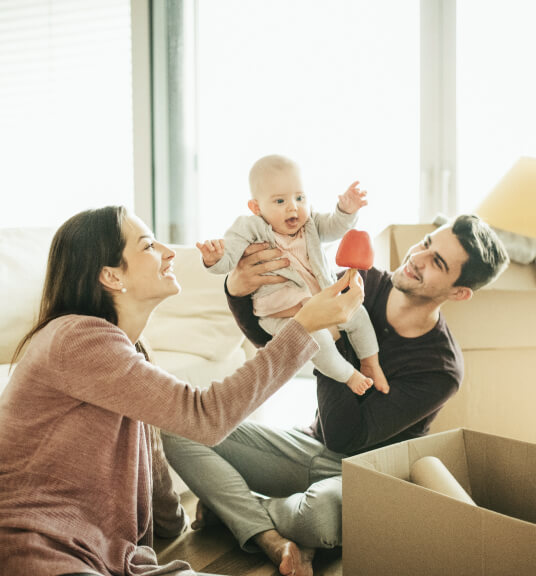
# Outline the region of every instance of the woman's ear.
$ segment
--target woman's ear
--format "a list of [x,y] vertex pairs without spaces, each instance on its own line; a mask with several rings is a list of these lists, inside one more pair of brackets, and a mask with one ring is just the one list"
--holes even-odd
[[108,266],[104,266],[101,271],[99,275],[99,280],[102,285],[106,288],[113,291],[120,291],[123,285],[120,276],[117,271],[117,268],[110,267]]
[[473,290],[467,287],[459,286],[455,286],[452,290],[449,300],[460,301],[470,300],[473,294]]
[[260,208],[256,199],[250,199],[248,202],[248,206],[251,211],[256,215],[260,215]]

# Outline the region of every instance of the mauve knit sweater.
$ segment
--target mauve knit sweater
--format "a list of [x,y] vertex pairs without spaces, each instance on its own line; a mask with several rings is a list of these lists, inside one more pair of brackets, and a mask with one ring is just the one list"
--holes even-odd
[[159,568],[152,548],[153,500],[155,526],[177,534],[184,525],[184,514],[169,481],[167,463],[152,453],[147,423],[211,446],[221,441],[236,425],[293,376],[319,348],[299,323],[291,321],[263,350],[231,376],[205,390],[194,388],[144,360],[121,329],[99,318],[71,315],[52,321],[33,338],[0,399],[0,574],[12,576],[50,576],[78,572],[93,572],[104,575],[149,576],[193,573],[186,562],[176,561]]

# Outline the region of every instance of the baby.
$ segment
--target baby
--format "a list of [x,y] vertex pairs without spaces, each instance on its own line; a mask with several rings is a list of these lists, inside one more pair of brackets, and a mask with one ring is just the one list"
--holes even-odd
[[[274,273],[288,278],[288,282],[262,286],[252,295],[254,314],[259,317],[259,324],[267,332],[273,335],[297,312],[306,300],[335,281],[320,242],[340,239],[346,231],[354,227],[359,209],[367,204],[366,193],[358,188],[359,182],[355,182],[341,195],[335,213],[323,214],[311,212],[302,186],[299,168],[292,160],[276,154],[260,158],[252,167],[249,176],[251,195],[248,206],[254,215],[238,217],[222,240],[212,240],[197,244],[206,267],[213,273],[226,274],[234,268],[249,244],[267,241],[272,247],[277,246],[290,262],[290,266]],[[383,393],[388,393],[389,387],[378,360],[378,346],[373,327],[365,309],[362,305],[350,321],[337,327],[345,331],[360,361],[361,373],[339,354],[330,331],[326,329],[312,334],[321,348],[312,360],[318,370],[334,380],[346,383],[354,393],[361,395],[373,385]]]

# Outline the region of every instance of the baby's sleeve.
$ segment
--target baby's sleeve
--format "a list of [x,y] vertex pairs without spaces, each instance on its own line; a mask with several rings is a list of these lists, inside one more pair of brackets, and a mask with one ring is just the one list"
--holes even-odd
[[245,250],[250,244],[268,241],[266,229],[267,225],[260,217],[253,215],[238,217],[230,228],[226,232],[224,236],[224,253],[221,259],[217,263],[206,269],[213,274],[227,274],[235,267],[242,256]]

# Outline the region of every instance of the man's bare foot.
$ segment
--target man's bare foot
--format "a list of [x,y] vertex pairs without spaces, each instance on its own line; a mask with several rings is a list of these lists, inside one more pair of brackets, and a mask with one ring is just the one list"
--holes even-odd
[[278,566],[279,572],[284,576],[313,576],[312,562],[314,557],[315,549],[301,548],[294,542],[283,537],[275,530],[269,530],[255,536],[254,539],[257,544],[266,554],[274,564]]
[[191,524],[192,530],[200,530],[205,527],[214,525],[222,523],[217,515],[210,509],[200,500],[198,500],[196,508],[195,520]]
[[377,390],[385,394],[389,392],[390,388],[379,362],[377,353],[374,355],[360,360],[360,364],[361,372],[373,380],[374,386]]
[[355,394],[359,395],[363,395],[373,384],[373,380],[360,372],[354,369],[354,372],[346,384]]

